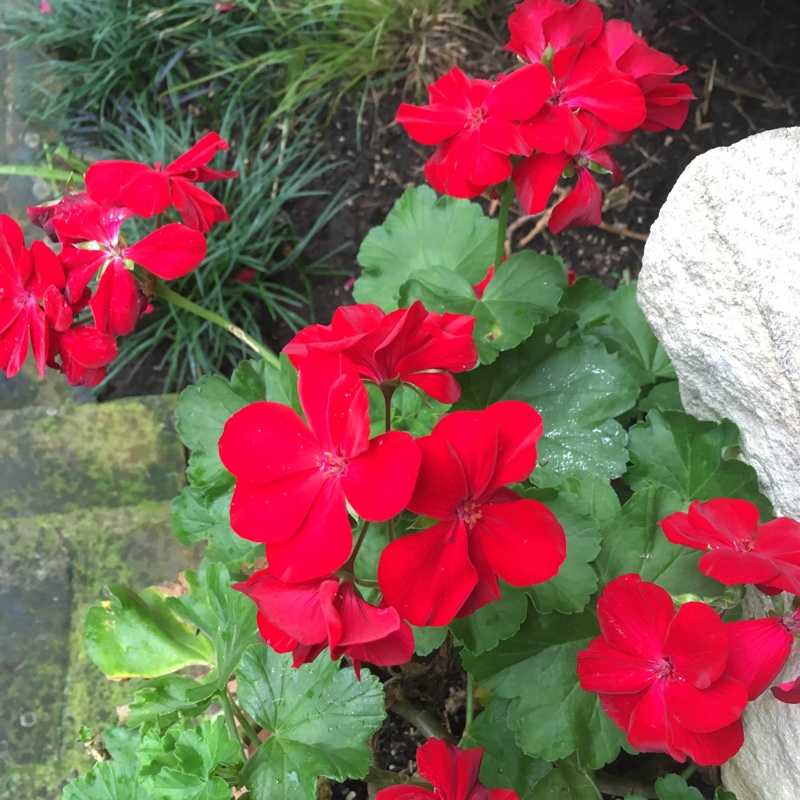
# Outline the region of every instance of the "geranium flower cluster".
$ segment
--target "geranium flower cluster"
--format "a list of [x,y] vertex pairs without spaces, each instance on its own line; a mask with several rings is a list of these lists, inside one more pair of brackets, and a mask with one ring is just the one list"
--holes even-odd
[[[543,430],[537,410],[520,401],[496,403],[484,411],[447,413],[428,435],[415,440],[408,432],[386,430],[371,437],[367,383],[378,386],[384,399],[388,429],[393,394],[396,390],[423,392],[445,404],[457,401],[461,389],[452,374],[473,368],[477,361],[472,316],[430,313],[419,302],[386,315],[372,304],[339,308],[330,326],[314,325],[300,331],[284,350],[298,369],[298,395],[304,418],[290,407],[274,402],[253,403],[232,416],[219,442],[220,459],[236,479],[231,506],[231,526],[241,537],[264,543],[268,567],[236,587],[256,602],[260,631],[277,652],[293,652],[295,666],[313,659],[327,646],[335,659],[342,654],[378,665],[401,664],[410,659],[414,645],[409,624],[442,626],[500,597],[498,578],[521,587],[553,578],[566,556],[564,529],[544,505],[516,494],[506,485],[527,479],[536,464],[536,443]],[[377,571],[380,599],[373,605],[360,593],[376,586],[355,572],[356,557],[372,522],[391,521],[404,509],[425,519],[383,548]],[[355,546],[351,522],[354,518],[363,522]]]
[[[627,574],[608,583],[597,605],[601,635],[578,655],[578,673],[582,687],[599,695],[602,706],[638,750],[665,752],[680,762],[689,757],[701,765],[719,765],[734,755],[744,742],[741,716],[747,702],[756,698],[770,686],[788,659],[796,635],[800,633],[800,610],[777,616],[725,623],[705,602],[687,602],[675,610],[672,597],[660,586],[642,581],[639,575]],[[747,501],[723,498],[692,503],[687,513],[674,513],[659,523],[670,542],[706,551],[699,562],[700,571],[727,585],[749,584],[772,596],[784,590],[800,597],[800,523],[784,517],[759,526],[759,510]],[[800,679],[772,687],[773,696],[784,702],[800,703]]]
[[[210,170],[206,165],[217,151],[229,149],[227,143],[212,132],[166,167],[123,161],[105,161],[94,164],[85,175],[85,192],[70,193],[53,203],[28,209],[29,219],[61,247],[57,254],[42,242],[36,242],[27,250],[21,229],[10,217],[0,217],[0,367],[10,378],[20,370],[31,346],[38,370],[43,377],[46,365],[59,369],[73,385],[95,386],[104,378],[109,364],[117,356],[117,337],[131,333],[150,303],[157,278],[169,280],[184,276],[197,267],[206,255],[205,234],[215,222],[230,220],[223,206],[196,183],[236,177],[236,172]],[[121,231],[124,223],[133,217],[148,218],[165,213],[172,206],[179,212],[185,223],[158,224],[151,233],[135,243],[129,243]]]
[[602,195],[594,176],[598,173],[612,174],[615,186],[623,177],[608,148],[626,142],[637,128],[649,131],[677,130],[685,121],[693,94],[687,85],[671,81],[687,69],[648,45],[627,23],[616,19],[604,23],[601,9],[590,0],[577,0],[573,5],[557,0],[523,0],[508,19],[511,38],[505,48],[525,62],[520,67],[493,80],[470,79],[456,67],[429,87],[429,105],[402,104],[396,118],[414,140],[437,148],[425,166],[425,177],[437,191],[454,197],[472,198],[511,179],[525,214],[542,213],[561,175],[578,179],[570,194],[555,206],[549,224],[554,234],[572,225],[598,225],[601,221]]

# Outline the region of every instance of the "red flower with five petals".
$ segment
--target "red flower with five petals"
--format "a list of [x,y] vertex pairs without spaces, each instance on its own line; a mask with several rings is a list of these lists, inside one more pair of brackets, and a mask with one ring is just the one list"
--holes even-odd
[[305,358],[298,382],[299,397],[308,425],[290,407],[274,402],[256,402],[235,413],[226,424],[218,446],[222,463],[237,478],[231,506],[231,526],[242,538],[265,543],[271,572],[282,581],[300,582],[328,574],[343,566],[353,546],[347,503],[365,520],[383,521],[399,513],[411,497],[421,458],[415,439],[405,432],[389,432],[370,440],[369,400],[355,367],[341,355],[316,353]]
[[515,586],[526,586],[543,582],[554,576],[565,558],[566,542],[562,526],[542,503],[521,497],[505,485],[528,478],[536,463],[536,443],[542,431],[541,416],[529,405],[516,401],[495,403],[483,411],[450,413],[437,424],[430,435],[416,440],[422,453],[418,482],[407,508],[415,513],[442,521],[434,527],[396,539],[382,553],[378,569],[378,580],[386,601],[413,625],[446,625],[457,615],[465,615],[500,597],[498,577]]
[[377,791],[376,800],[519,800],[519,796],[515,791],[507,789],[488,789],[479,780],[480,766],[485,751],[481,748],[472,748],[463,750],[442,740],[430,739],[417,750],[417,763],[419,772],[433,787],[432,791],[426,788],[410,784],[393,786]]
[[331,325],[312,325],[301,330],[283,349],[298,370],[308,355],[314,352],[342,353],[355,365],[362,378],[369,380],[389,391],[401,384],[411,384],[442,403],[455,403],[460,395],[460,387],[450,373],[467,371],[476,365],[478,356],[472,336],[475,320],[471,316],[456,314],[439,314],[428,312],[420,301],[416,301],[408,308],[385,314],[378,306],[367,304],[340,307],[335,311]]
[[495,82],[478,79],[472,81],[456,67],[429,87],[429,104],[421,107],[402,103],[396,117],[413,139],[426,145],[439,145],[425,166],[425,175],[432,187],[440,192],[454,197],[469,198],[478,196],[490,186],[501,183],[510,177],[512,170],[510,155],[527,155],[532,151],[520,134],[519,122],[533,116],[541,107],[551,92],[551,74],[543,64],[524,66]]
[[232,179],[238,176],[238,172],[213,170],[205,166],[217,152],[230,149],[228,145],[217,133],[209,133],[176,160],[164,167],[159,162],[153,167],[142,163],[117,160],[98,162],[90,167],[85,176],[87,193],[96,202],[104,206],[121,205],[146,218],[161,213],[173,204],[180,212],[185,223],[194,230],[207,232],[215,222],[229,221],[230,217],[222,204],[206,191],[196,186],[197,182]]
[[234,584],[234,588],[246,594],[258,607],[257,622],[263,638],[277,653],[293,652],[295,668],[314,659],[328,645],[332,660],[345,655],[352,657],[357,676],[362,661],[379,666],[395,666],[409,662],[414,650],[413,632],[393,608],[372,606],[360,596],[352,581],[342,581],[334,574],[298,583],[283,583],[267,569],[254,574],[244,583]]
[[743,744],[743,729],[740,717],[749,696],[745,684],[726,673],[730,649],[726,626],[709,606],[696,602],[685,603],[676,613],[670,593],[655,584],[644,582],[638,574],[626,574],[610,582],[599,599],[597,610],[601,634],[578,657],[578,674],[583,690],[598,693],[603,708],[617,725],[625,731],[632,746],[644,752],[664,752],[682,763],[688,756],[701,765],[719,765],[734,755]]
[[767,594],[775,594],[784,590],[800,596],[800,522],[787,518],[779,518],[763,525],[758,525],[759,512],[756,506],[744,500],[720,498],[705,502],[695,501],[690,504],[688,513],[676,512],[659,522],[669,542],[707,551],[699,560],[699,569],[705,574],[727,585],[752,584]]
[[29,250],[25,248],[24,236],[18,224],[7,215],[0,215],[0,367],[10,378],[18,373],[26,359],[30,339],[37,368],[43,378],[49,347],[49,330],[47,313],[50,308],[57,309],[64,303],[61,293],[65,285],[65,274],[60,260],[44,242],[34,242]]

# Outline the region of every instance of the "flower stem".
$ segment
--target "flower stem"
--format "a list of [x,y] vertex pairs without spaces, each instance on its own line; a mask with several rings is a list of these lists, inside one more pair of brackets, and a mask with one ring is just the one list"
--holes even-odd
[[455,739],[451,733],[445,729],[429,711],[418,709],[404,698],[399,698],[390,703],[388,709],[404,719],[412,725],[423,735],[428,738],[438,738],[456,745]]
[[686,781],[696,772],[697,768],[696,764],[691,764],[685,768],[680,774],[681,779]]
[[370,524],[370,521],[365,520],[352,552],[348,560],[341,569],[354,574],[355,568],[355,564],[356,558],[363,543],[368,528]]
[[234,704],[227,690],[218,692],[227,726],[232,736],[238,742],[243,762],[247,762],[247,757],[244,745],[240,736],[239,730],[236,724],[234,712]]
[[232,708],[234,713],[246,735],[250,743],[253,747],[257,747],[260,741],[258,735],[249,721],[232,697],[229,689],[226,689],[226,693],[230,699]]
[[240,328],[221,316],[198,305],[169,288],[162,283],[157,283],[155,289],[157,295],[173,304],[223,328],[241,341],[258,354],[272,366],[276,368],[280,367],[279,359],[271,350],[251,337]]
[[510,179],[506,184],[502,197],[498,220],[498,233],[494,265],[497,270],[503,259],[505,252],[505,244],[508,218],[510,206],[514,196],[514,187],[513,183]]

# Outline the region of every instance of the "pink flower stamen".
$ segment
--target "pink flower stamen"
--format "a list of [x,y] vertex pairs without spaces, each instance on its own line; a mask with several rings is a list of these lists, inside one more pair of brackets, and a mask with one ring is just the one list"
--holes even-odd
[[471,529],[483,516],[481,509],[475,501],[466,500],[456,508],[456,516],[460,519]]
[[326,451],[323,456],[317,456],[317,463],[320,469],[327,477],[332,478],[340,477],[346,475],[348,461],[340,455]]

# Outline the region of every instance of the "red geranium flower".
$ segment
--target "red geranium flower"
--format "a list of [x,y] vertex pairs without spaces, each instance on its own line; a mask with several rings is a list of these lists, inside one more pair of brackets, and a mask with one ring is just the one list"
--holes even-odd
[[366,304],[341,307],[336,310],[330,326],[312,325],[301,330],[283,349],[298,370],[308,355],[314,352],[341,353],[355,365],[361,377],[389,390],[403,383],[418,387],[440,402],[453,404],[460,397],[460,387],[450,373],[467,371],[476,365],[478,356],[472,336],[475,320],[471,316],[456,314],[441,315],[427,311],[421,302],[416,301],[408,308],[385,314],[378,306]]
[[592,115],[579,112],[575,117],[583,132],[574,149],[554,154],[536,153],[520,161],[514,170],[513,179],[517,196],[526,214],[536,214],[543,211],[562,173],[569,167],[577,176],[578,182],[569,195],[556,205],[550,218],[549,227],[553,233],[557,233],[572,225],[597,225],[601,223],[602,194],[591,169],[599,167],[613,174],[615,185],[623,177],[607,147],[620,143],[626,136],[604,124]]
[[[34,242],[29,250],[25,248],[24,235],[18,224],[7,215],[0,215],[0,367],[10,378],[18,373],[26,359],[30,339],[37,368],[43,378],[49,346],[48,307],[59,308],[58,299],[63,303],[60,292],[65,287],[65,274],[59,259],[44,242]],[[71,324],[71,317],[66,324]]]
[[734,755],[743,744],[743,730],[740,717],[748,698],[747,686],[726,673],[730,647],[725,625],[709,606],[696,602],[685,603],[675,612],[671,595],[655,584],[644,582],[639,575],[627,574],[606,585],[597,607],[601,636],[592,641],[587,649],[578,654],[578,673],[582,689],[599,694],[602,706],[616,724],[625,731],[632,746],[645,752],[664,752],[682,763],[688,756],[702,765],[719,765]]
[[342,356],[316,353],[305,358],[298,382],[299,397],[308,425],[289,407],[273,402],[254,403],[237,412],[226,424],[219,445],[220,459],[237,479],[231,506],[231,526],[241,537],[264,543],[272,574],[284,581],[303,581],[325,575],[341,567],[351,551],[352,537],[346,502],[364,519],[381,522],[399,513],[411,497],[421,458],[415,440],[405,432],[388,432],[371,440],[367,393],[354,366]]
[[719,498],[705,502],[695,501],[690,505],[688,513],[676,512],[659,522],[669,542],[707,551],[699,560],[699,569],[705,574],[727,585],[752,584],[769,595],[787,591],[800,596],[800,523],[788,518],[780,518],[759,526],[759,512],[756,506],[744,500]]
[[234,584],[234,588],[249,596],[258,607],[257,622],[263,638],[277,653],[293,652],[295,667],[314,660],[327,645],[334,660],[346,655],[352,658],[358,676],[362,661],[379,666],[393,666],[408,663],[415,649],[412,631],[393,608],[372,606],[360,596],[352,581],[342,581],[334,574],[298,583],[283,583],[267,569],[254,574],[244,583]]
[[377,792],[376,800],[519,800],[519,796],[515,791],[507,789],[489,789],[479,782],[480,765],[485,751],[481,748],[472,748],[463,750],[442,740],[430,739],[417,750],[417,762],[419,773],[434,787],[432,791],[423,787],[408,785],[399,785],[386,788]]
[[90,281],[99,274],[99,285],[89,304],[98,328],[114,336],[125,335],[132,331],[148,303],[125,260],[137,263],[160,278],[175,279],[190,273],[205,257],[207,245],[203,234],[177,223],[160,227],[132,246],[126,246],[120,235],[121,225],[135,213],[127,208],[105,208],[82,195],[75,195],[48,219],[64,245],[60,257],[67,272],[66,298],[70,305],[78,302]]
[[536,463],[536,443],[542,432],[541,416],[530,406],[519,401],[496,402],[484,411],[450,413],[440,421],[429,436],[416,440],[423,455],[418,481],[408,507],[411,512],[443,521],[436,526],[392,541],[381,554],[377,578],[386,600],[414,625],[446,625],[457,615],[465,615],[500,597],[498,577],[517,587],[540,583],[554,577],[566,555],[565,533],[553,514],[540,502],[522,498],[505,485],[528,478]]
[[402,103],[395,118],[415,141],[428,145],[439,145],[425,166],[425,175],[432,187],[440,192],[454,197],[469,198],[478,196],[490,186],[501,183],[510,177],[512,169],[510,154],[527,155],[531,151],[519,131],[519,122],[533,116],[547,99],[552,83],[550,73],[543,64],[533,64],[519,69],[495,82],[477,79],[472,81],[456,67],[429,87],[429,104],[421,107]]
[[[118,354],[117,342],[113,336],[100,330],[93,325],[82,325],[62,332],[51,331],[51,354],[48,360],[49,365],[60,370],[64,374],[71,385],[92,387],[98,385],[106,376],[108,366]],[[60,356],[60,365],[56,360]]]
[[595,45],[606,53],[617,68],[632,77],[643,94],[646,106],[646,117],[641,126],[643,130],[654,132],[662,131],[666,128],[679,129],[685,121],[688,113],[688,102],[696,98],[687,84],[672,84],[671,79],[687,71],[688,67],[680,65],[667,55],[649,47],[643,38],[634,32],[630,23],[619,20],[610,20],[605,26]]
[[198,231],[207,232],[215,222],[229,221],[230,217],[223,205],[206,191],[196,186],[197,182],[232,179],[238,176],[238,171],[217,171],[204,166],[212,159],[216,152],[229,149],[228,145],[217,133],[209,133],[185,153],[164,168],[159,162],[153,167],[142,163],[118,160],[98,162],[90,167],[85,176],[86,189],[91,198],[102,205],[123,205],[138,215],[147,218],[164,211],[174,203],[187,226]]
[[791,617],[770,617],[759,619],[740,621],[725,624],[725,629],[729,639],[730,647],[729,659],[725,670],[726,674],[741,681],[748,688],[748,700],[753,700],[763,692],[776,677],[784,665],[790,653],[794,639],[793,630],[798,630],[797,621]]
[[800,704],[800,676],[796,679],[770,688],[774,697],[780,701],[789,704]]
[[533,63],[541,61],[550,49],[550,55],[577,44],[592,44],[600,35],[603,28],[603,15],[600,8],[588,0],[579,0],[571,6],[559,0],[525,0],[517,5],[507,21],[511,37],[505,49],[517,54],[524,60]]

